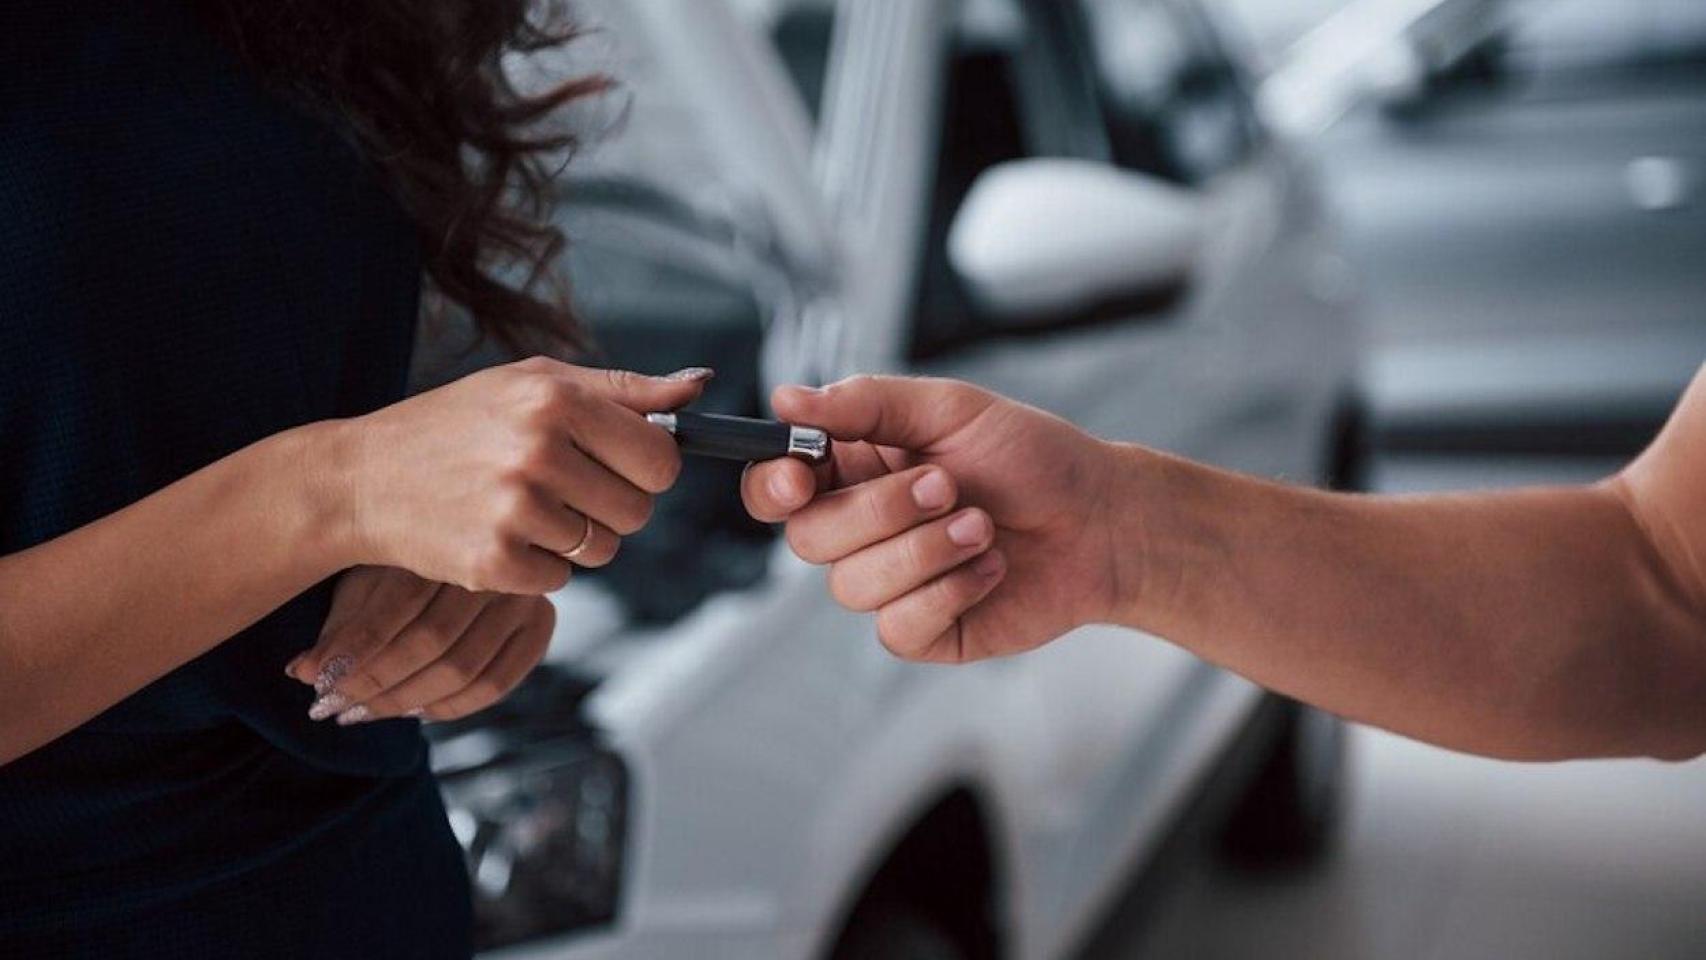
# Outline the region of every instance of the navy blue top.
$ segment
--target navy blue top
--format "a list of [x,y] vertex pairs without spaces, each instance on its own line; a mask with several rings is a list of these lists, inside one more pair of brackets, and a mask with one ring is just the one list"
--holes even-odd
[[[184,0],[10,0],[0,5],[0,555],[25,549],[98,519],[262,437],[315,420],[359,414],[401,398],[422,278],[415,229],[345,139],[268,93],[191,15]],[[466,879],[413,720],[342,728],[305,719],[311,691],[281,673],[289,657],[312,644],[328,610],[329,586],[324,584],[74,731],[0,769],[0,955],[15,956],[464,956],[469,941]],[[122,570],[88,570],[91,590]],[[207,556],[205,563],[243,563],[242,556]]]

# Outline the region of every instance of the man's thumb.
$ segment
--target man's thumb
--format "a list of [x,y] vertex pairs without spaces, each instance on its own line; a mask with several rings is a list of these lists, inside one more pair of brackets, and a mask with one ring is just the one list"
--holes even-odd
[[870,442],[910,449],[924,449],[954,433],[990,407],[995,398],[987,392],[967,383],[945,379],[859,375],[821,389],[789,386],[778,388],[771,399],[778,415],[789,421],[826,430],[838,440]]

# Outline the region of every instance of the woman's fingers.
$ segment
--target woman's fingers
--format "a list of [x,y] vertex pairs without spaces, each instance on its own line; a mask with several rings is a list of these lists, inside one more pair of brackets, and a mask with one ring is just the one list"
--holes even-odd
[[513,689],[542,658],[548,646],[552,630],[551,621],[534,619],[527,622],[504,642],[500,651],[473,681],[456,693],[422,708],[418,714],[425,719],[437,721],[456,719],[482,710],[501,699]]
[[807,562],[820,564],[836,562],[856,552],[889,539],[924,522],[945,514],[955,504],[958,492],[948,472],[938,467],[926,465],[825,494],[798,512],[787,522],[787,540],[796,553]]
[[453,645],[438,658],[395,685],[348,708],[337,718],[340,725],[410,715],[424,707],[455,695],[475,682],[497,656],[505,643],[530,621],[543,620],[548,625],[554,622],[554,611],[549,602],[539,598],[504,597],[486,604]]
[[341,583],[317,645],[293,661],[288,672],[298,681],[314,684],[317,693],[324,694],[343,679],[355,665],[388,643],[423,611],[442,589],[450,589],[401,570],[381,568],[360,568],[344,574],[372,584],[354,583],[346,590]]
[[[584,568],[596,568],[608,565],[620,551],[621,539],[616,533],[594,520],[582,517],[581,522],[582,533],[572,542],[564,544],[561,549],[555,548],[551,551],[576,566]],[[569,508],[563,507],[564,511],[573,512]]]
[[837,602],[849,609],[861,612],[874,611],[924,585],[986,551],[994,542],[994,524],[984,510],[968,509],[912,529],[845,557],[833,566],[829,575],[829,589]]
[[582,391],[570,409],[570,427],[575,447],[639,489],[652,494],[664,493],[673,485],[680,472],[681,458],[679,447],[669,432],[645,420],[643,414],[604,398],[593,391]]
[[959,662],[963,659],[961,617],[986,598],[1001,582],[1007,571],[1006,559],[999,550],[990,550],[970,563],[965,564],[882,607],[876,615],[879,641],[893,654],[907,660],[933,662]]
[[653,497],[564,441],[565,448],[549,467],[546,486],[560,500],[571,505],[575,510],[596,520],[621,535],[630,535],[641,529],[650,518],[653,508]]
[[322,720],[335,716],[406,679],[436,659],[457,642],[486,604],[492,600],[491,596],[471,593],[456,587],[446,586],[441,588],[413,619],[392,634],[388,641],[353,661],[341,677],[333,678],[328,688],[316,690],[320,694],[309,710],[310,719]]

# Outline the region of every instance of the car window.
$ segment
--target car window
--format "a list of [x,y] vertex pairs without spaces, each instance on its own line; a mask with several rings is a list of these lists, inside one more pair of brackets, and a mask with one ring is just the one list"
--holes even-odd
[[[547,122],[575,133],[583,142],[563,157],[557,220],[570,241],[558,270],[569,281],[574,303],[593,333],[594,351],[581,362],[658,373],[702,364],[718,371],[698,409],[748,415],[759,413],[760,359],[768,311],[749,253],[737,243],[728,215],[732,179],[719,167],[699,114],[689,107],[681,76],[665,67],[626,0],[576,0],[570,8],[584,34],[557,50],[505,64],[520,85],[559,83],[565,77],[605,74],[615,83],[610,92],[575,103]],[[716,592],[748,586],[761,577],[771,531],[749,520],[738,499],[740,466],[696,459],[687,463],[674,491],[659,500],[652,520],[641,534],[627,539],[617,561],[591,575],[619,597],[632,620],[654,624],[679,618]],[[470,353],[461,349],[468,339],[452,330],[434,356],[416,357],[421,387],[504,359],[489,345]],[[468,328],[465,317],[445,323]]]
[[1115,160],[1126,167],[1188,185],[1200,184],[1246,160],[1255,142],[1245,91],[1237,73],[1204,21],[1188,8],[1163,0],[1085,0],[1093,60]]
[[730,0],[733,9],[774,46],[814,122],[821,117],[825,86],[838,15],[839,0]]
[[946,241],[954,218],[978,176],[996,164],[1032,157],[1057,155],[1106,160],[1106,142],[1099,136],[1086,140],[1083,126],[1101,123],[1092,91],[1079,83],[1069,23],[1054,0],[967,0],[950,56],[941,117],[941,137],[912,347],[914,357],[931,356],[977,336],[984,328],[949,261]]

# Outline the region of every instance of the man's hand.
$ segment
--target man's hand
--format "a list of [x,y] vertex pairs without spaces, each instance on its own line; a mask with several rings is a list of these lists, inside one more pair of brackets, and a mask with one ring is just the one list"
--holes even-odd
[[824,428],[837,439],[832,463],[816,470],[791,459],[754,465],[743,480],[743,496],[751,515],[763,522],[784,522],[790,546],[806,561],[830,565],[830,589],[840,604],[857,611],[876,611],[879,637],[888,649],[907,660],[965,662],[1033,649],[1082,624],[1107,619],[1114,610],[1118,588],[1114,522],[1119,507],[1109,505],[1116,450],[1062,420],[966,384],[943,380],[859,376],[819,391],[787,386],[776,391],[772,404],[783,419]]
[[506,696],[543,657],[555,622],[554,607],[543,597],[471,592],[452,585],[436,583],[397,568],[363,567],[346,572],[336,587],[332,607],[318,643],[286,667],[287,675],[315,686],[318,698],[310,709],[310,718],[347,724],[405,716],[447,721],[476,712]]

